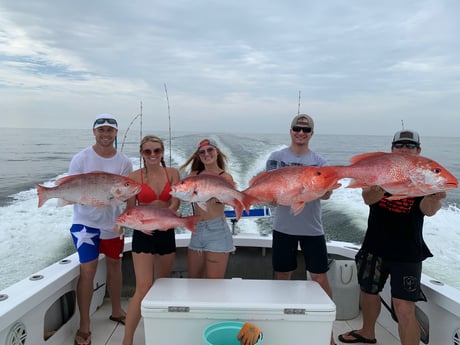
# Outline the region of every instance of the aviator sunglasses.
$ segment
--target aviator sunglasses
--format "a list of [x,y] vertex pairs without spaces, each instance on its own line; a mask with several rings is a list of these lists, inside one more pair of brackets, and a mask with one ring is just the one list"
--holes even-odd
[[98,125],[100,125],[106,123],[117,126],[117,121],[115,119],[107,118],[100,118],[95,121],[93,126]]
[[161,148],[157,148],[153,150],[149,149],[146,149],[142,150],[142,154],[147,155],[151,155],[152,153],[154,154],[158,154],[162,153],[163,150]]
[[312,128],[308,127],[294,126],[293,125],[292,130],[297,133],[301,131],[303,131],[305,133],[310,133],[312,130]]
[[209,154],[213,152],[214,151],[214,147],[209,147],[206,149],[202,149],[198,151],[199,155],[205,155],[207,151],[208,155]]
[[393,143],[393,147],[397,148],[399,149],[404,147],[404,146],[409,149],[414,149],[418,147],[418,145],[414,143],[408,142],[407,143],[401,142],[395,142],[397,143]]

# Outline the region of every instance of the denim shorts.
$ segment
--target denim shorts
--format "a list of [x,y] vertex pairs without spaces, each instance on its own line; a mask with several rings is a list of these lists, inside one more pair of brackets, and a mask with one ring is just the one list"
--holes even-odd
[[193,250],[202,251],[220,252],[223,253],[233,252],[235,248],[233,244],[233,239],[230,228],[225,217],[221,217],[210,220],[198,222],[196,225],[196,233],[192,233],[189,248]]

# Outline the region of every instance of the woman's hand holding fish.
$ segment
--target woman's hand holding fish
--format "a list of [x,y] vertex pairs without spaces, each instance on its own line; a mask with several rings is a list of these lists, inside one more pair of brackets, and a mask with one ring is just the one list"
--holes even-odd
[[119,225],[120,224],[115,224],[114,228],[114,232],[119,235],[121,236],[124,234],[124,230],[125,228],[124,227]]

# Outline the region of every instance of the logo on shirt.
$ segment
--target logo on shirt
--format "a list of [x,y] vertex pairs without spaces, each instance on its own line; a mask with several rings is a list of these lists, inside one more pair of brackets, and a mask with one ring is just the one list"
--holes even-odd
[[379,205],[380,206],[392,212],[401,213],[409,213],[411,209],[415,202],[415,198],[408,198],[397,200],[388,200],[386,196],[380,200]]

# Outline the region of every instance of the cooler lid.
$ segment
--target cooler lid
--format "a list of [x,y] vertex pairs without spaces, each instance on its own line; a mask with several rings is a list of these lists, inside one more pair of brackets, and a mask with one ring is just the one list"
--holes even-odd
[[282,280],[249,280],[237,278],[231,279],[196,279],[174,278],[162,278],[157,280],[142,301],[142,308],[149,309],[187,308],[194,309],[223,309],[230,310],[234,309],[267,310],[278,310],[285,313],[296,313],[300,311],[319,312],[335,312],[335,306],[333,302],[317,283],[312,281]]

